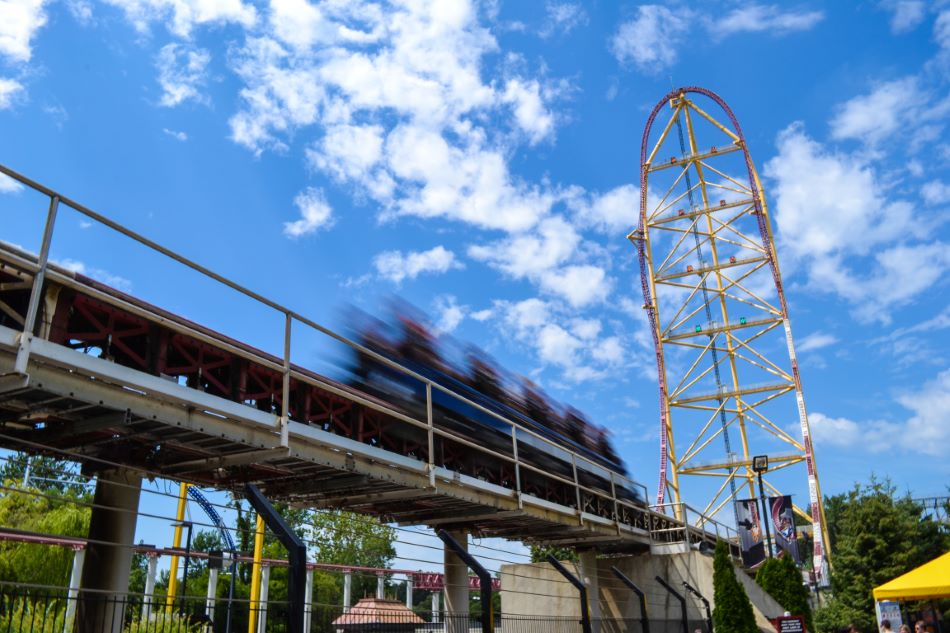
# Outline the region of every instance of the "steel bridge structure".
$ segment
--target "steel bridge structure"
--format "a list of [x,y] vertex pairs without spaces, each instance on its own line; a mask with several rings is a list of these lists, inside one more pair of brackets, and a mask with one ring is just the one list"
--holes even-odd
[[[783,285],[765,195],[740,126],[729,106],[717,94],[697,86],[673,90],[657,103],[647,121],[641,144],[639,227],[629,236],[638,249],[644,303],[655,346],[659,383],[661,423],[660,470],[656,504],[678,503],[685,497],[683,478],[691,475],[689,494],[694,500],[703,494],[709,500],[699,506],[704,517],[734,512],[734,500],[758,497],[752,457],[760,454],[769,457],[764,483],[768,494],[779,495],[808,481],[808,503],[794,509],[813,524],[815,570],[820,573],[826,561],[827,536],[819,481]],[[804,466],[804,477],[791,474]]]
[[[383,521],[465,531],[471,535],[617,551],[640,551],[673,538],[695,542],[729,536],[729,528],[707,519],[694,526],[681,517],[657,512],[617,494],[618,487],[635,488],[638,484],[482,407],[297,313],[172,251],[69,198],[1,165],[1,172],[48,199],[44,232],[38,254],[0,242],[0,447],[69,458],[93,473],[105,463],[197,485],[237,490],[252,482],[273,499],[308,507],[344,509],[380,517]],[[58,210],[64,206],[101,225],[273,311],[282,322],[283,355],[270,354],[49,261]],[[291,357],[291,338],[305,332],[333,339],[417,379],[425,386],[427,405],[424,418],[299,365]],[[510,429],[510,442],[504,450],[440,427],[433,417],[432,396],[438,390],[505,423]],[[559,451],[570,466],[570,477],[541,467],[531,458],[544,450]]]

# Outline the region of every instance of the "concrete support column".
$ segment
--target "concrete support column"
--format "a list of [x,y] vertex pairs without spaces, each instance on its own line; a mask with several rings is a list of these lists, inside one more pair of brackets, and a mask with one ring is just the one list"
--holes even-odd
[[380,600],[385,599],[385,575],[382,573],[377,573],[377,581],[376,598]]
[[80,602],[78,613],[78,630],[100,633],[121,633],[127,596],[142,477],[141,473],[121,468],[101,473],[97,480],[88,536],[89,540],[81,578]]
[[148,621],[155,606],[154,599],[154,592],[157,576],[157,570],[158,556],[155,554],[147,554],[147,573],[143,599],[142,620]]
[[73,621],[75,616],[80,587],[83,564],[85,557],[85,550],[82,548],[75,548],[70,576],[64,626],[64,633],[70,633],[73,628]]
[[441,603],[440,605],[441,591],[434,591],[432,594],[432,623],[439,623],[441,620]]
[[309,633],[311,621],[312,613],[313,585],[314,575],[314,569],[308,566],[306,574],[305,599],[304,625],[303,630],[305,633]]
[[407,575],[406,582],[406,607],[411,610],[413,605],[413,575]]
[[343,603],[343,608],[344,612],[349,612],[352,602],[352,571],[345,571],[344,574]]
[[[446,633],[467,633],[469,628],[469,592],[468,569],[466,565],[452,550],[445,546],[444,551],[444,591],[446,618]],[[464,531],[455,531],[450,533],[467,552],[468,546],[468,534]]]
[[261,571],[259,599],[258,625],[256,630],[260,633],[264,633],[266,630],[267,606],[269,586],[270,567],[266,565],[262,565]]
[[582,580],[586,586],[587,590],[590,615],[592,622],[592,633],[600,633],[600,622],[602,614],[599,596],[599,581],[597,561],[597,555],[595,551],[591,550],[578,551],[579,559],[578,570]]
[[209,568],[209,577],[206,598],[206,612],[209,622],[213,622],[219,571],[217,568]]

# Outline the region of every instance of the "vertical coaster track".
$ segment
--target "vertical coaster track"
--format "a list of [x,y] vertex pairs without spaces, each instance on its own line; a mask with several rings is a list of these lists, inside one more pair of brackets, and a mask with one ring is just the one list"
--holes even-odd
[[[645,128],[641,148],[639,227],[629,236],[638,249],[644,303],[655,344],[660,396],[660,475],[656,506],[681,503],[680,476],[701,475],[690,495],[709,495],[701,514],[712,517],[733,504],[741,490],[755,498],[752,454],[767,454],[770,461],[764,484],[771,495],[800,485],[792,467],[804,462],[809,488],[809,508],[795,511],[813,524],[813,565],[820,575],[826,558],[827,537],[820,489],[788,313],[765,197],[738,121],[726,103],[715,93],[695,86],[671,90],[652,110]],[[696,103],[696,96],[708,98],[726,116],[723,124]],[[669,119],[656,136],[653,124],[666,106],[672,111]],[[740,453],[733,451],[730,433],[738,435]],[[792,435],[796,411],[801,434]]]

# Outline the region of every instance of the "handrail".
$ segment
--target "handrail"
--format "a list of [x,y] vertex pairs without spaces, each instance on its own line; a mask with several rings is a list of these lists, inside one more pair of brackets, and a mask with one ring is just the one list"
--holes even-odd
[[[187,257],[180,254],[64,195],[31,179],[0,163],[0,173],[50,198],[51,202],[44,234],[44,246],[49,244],[55,224],[57,205],[64,205],[134,241],[285,316],[284,353],[279,365],[261,351],[233,350],[245,357],[284,374],[281,416],[276,416],[276,429],[280,431],[282,446],[288,441],[289,404],[289,384],[291,378],[309,383],[318,382],[316,378],[303,373],[290,363],[290,337],[294,320],[422,383],[426,388],[427,411],[432,407],[432,389],[437,389],[450,397],[500,421],[512,429],[512,454],[517,455],[518,433],[524,433],[548,446],[570,454],[574,468],[573,480],[559,476],[471,442],[465,444],[480,451],[554,478],[575,488],[579,502],[581,492],[613,502],[614,506],[636,507],[617,497],[613,484],[609,493],[592,489],[580,483],[576,466],[578,461],[609,474],[611,484],[618,482],[641,489],[646,500],[645,486],[529,428],[491,410],[436,381],[426,377],[318,323],[302,314],[240,284]],[[351,393],[321,382],[319,387],[346,397],[417,427],[426,429],[431,439],[434,435],[446,436],[458,441],[459,437],[419,420]],[[55,263],[48,262],[42,254],[30,268],[37,274],[33,282],[35,292],[49,269],[59,281],[88,292],[90,287],[80,282],[75,273],[59,272]],[[24,325],[24,333],[33,331],[35,315]],[[117,299],[100,290],[97,295],[114,304]],[[431,474],[435,471],[434,457],[430,452],[428,466]],[[22,355],[24,361],[17,364],[22,368],[29,353],[28,343]],[[179,325],[178,329],[193,335],[197,334]],[[584,511],[578,502],[577,513]],[[619,524],[619,516],[613,519]]]

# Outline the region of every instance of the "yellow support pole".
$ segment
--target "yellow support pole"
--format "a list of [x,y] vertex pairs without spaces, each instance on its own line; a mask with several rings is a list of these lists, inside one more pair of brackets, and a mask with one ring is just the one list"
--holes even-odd
[[261,563],[263,555],[264,537],[264,520],[258,513],[256,520],[254,548],[250,594],[250,607],[248,625],[248,633],[256,633],[258,623],[260,608],[260,592],[261,570]]
[[[187,493],[189,484],[182,482],[180,487],[176,519],[179,525],[176,525],[173,540],[173,548],[177,549],[181,547],[182,534],[183,530],[181,523],[184,521],[187,502]],[[170,569],[169,586],[166,601],[166,614],[172,612],[178,588],[178,576],[179,557],[175,555],[171,558]]]

